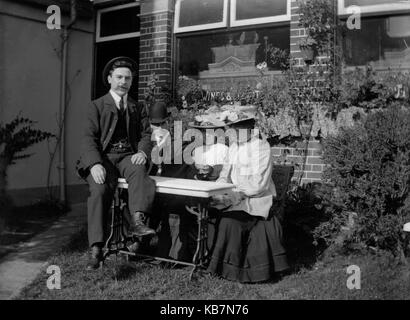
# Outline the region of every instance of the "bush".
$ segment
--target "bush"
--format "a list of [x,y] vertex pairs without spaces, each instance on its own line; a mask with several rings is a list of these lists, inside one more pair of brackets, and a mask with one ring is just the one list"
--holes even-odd
[[6,195],[6,184],[7,168],[18,160],[30,157],[32,155],[21,153],[31,146],[54,136],[50,133],[35,129],[32,128],[35,122],[29,119],[18,116],[7,124],[0,123],[0,234],[4,226],[3,217],[10,210],[11,204],[10,198]]
[[356,213],[355,223],[350,225],[348,238],[344,239],[343,244],[359,243],[380,249],[386,249],[396,253],[402,253],[402,227],[404,223],[410,221],[409,207],[410,157],[410,111],[397,103],[392,103],[388,109],[375,111],[369,114],[366,120],[350,129],[342,129],[336,137],[330,137],[325,140],[323,159],[328,166],[324,173],[324,185],[322,197],[326,206],[327,221],[321,223],[315,231],[315,239],[325,241],[328,245],[336,240],[341,228],[345,227],[350,212]]
[[321,204],[320,191],[320,184],[316,183],[312,183],[299,186],[296,181],[292,181],[292,185],[286,199],[286,209],[283,224],[284,236],[288,257],[297,271],[301,267],[309,267],[315,263],[317,258],[325,247],[316,245],[313,237],[313,232],[318,226],[323,219],[324,210]]
[[[353,106],[363,108],[366,112],[377,109],[382,109],[394,102],[398,98],[402,99],[403,103],[410,104],[410,97],[407,91],[410,86],[410,73],[406,72],[397,72],[389,70],[383,73],[374,71],[370,66],[365,69],[356,68],[345,73],[341,82],[337,88],[337,98],[334,105],[335,110],[330,110],[336,113],[342,110]],[[398,92],[399,85],[404,91]]]

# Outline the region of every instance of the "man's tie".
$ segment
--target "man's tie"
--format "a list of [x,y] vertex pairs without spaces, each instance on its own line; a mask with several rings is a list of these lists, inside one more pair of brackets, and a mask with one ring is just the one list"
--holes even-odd
[[119,103],[119,108],[122,115],[124,113],[125,109],[123,97],[122,96]]

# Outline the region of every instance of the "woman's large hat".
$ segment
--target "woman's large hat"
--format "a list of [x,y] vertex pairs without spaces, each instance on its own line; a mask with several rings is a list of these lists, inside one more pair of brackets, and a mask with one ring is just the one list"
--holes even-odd
[[103,81],[104,85],[108,87],[110,86],[108,82],[108,76],[110,72],[113,68],[126,67],[130,69],[133,75],[134,76],[138,69],[138,65],[135,60],[125,56],[120,56],[110,60],[104,67],[102,77],[103,75]]
[[255,120],[257,117],[257,107],[253,105],[250,105],[246,106],[237,106],[230,112],[232,112],[237,115],[237,119],[227,124],[229,127],[229,125],[233,125],[245,122],[251,120]]
[[159,101],[157,101],[151,106],[149,110],[149,114],[150,122],[153,124],[158,124],[162,123],[167,120],[170,113],[167,109],[165,102]]
[[216,107],[212,107],[205,112],[204,114],[196,116],[194,122],[190,122],[189,126],[196,128],[205,129],[221,128],[226,126],[235,125],[235,124],[250,120],[255,119],[257,114],[257,108],[254,106],[233,106],[227,105],[220,108]]

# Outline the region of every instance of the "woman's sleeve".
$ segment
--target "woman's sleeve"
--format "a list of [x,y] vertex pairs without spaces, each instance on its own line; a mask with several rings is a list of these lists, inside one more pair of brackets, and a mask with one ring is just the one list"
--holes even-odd
[[230,177],[231,169],[232,169],[230,160],[229,159],[229,152],[226,152],[222,167],[220,172],[219,177],[216,182],[232,183],[232,181]]
[[253,165],[248,172],[243,172],[239,174],[246,176],[246,179],[241,179],[241,181],[244,181],[244,184],[236,187],[246,195],[246,196],[251,197],[257,197],[261,193],[265,192],[269,186],[271,178],[273,161],[271,155],[271,151],[270,147],[260,145],[260,148],[254,152],[252,152],[252,163]]

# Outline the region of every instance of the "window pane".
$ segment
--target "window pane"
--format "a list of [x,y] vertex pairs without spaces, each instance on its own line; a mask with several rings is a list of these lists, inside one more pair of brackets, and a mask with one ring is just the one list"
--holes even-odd
[[266,47],[272,46],[280,48],[284,50],[289,50],[290,27],[281,27],[254,29],[243,31],[219,33],[212,33],[207,35],[184,37],[179,39],[179,64],[178,69],[180,74],[202,80],[225,77],[229,77],[244,76],[248,75],[253,76],[257,75],[256,65],[267,60],[269,70],[274,70],[279,69],[279,65],[274,65],[267,57]]
[[183,27],[192,26],[215,23],[222,22],[223,20],[223,16],[224,0],[182,0],[181,2],[179,23],[179,27]]
[[345,7],[348,7],[352,5],[364,6],[368,6],[382,4],[391,4],[395,3],[397,4],[401,3],[402,4],[406,2],[402,0],[345,0]]
[[140,23],[138,15],[140,12],[140,6],[135,6],[118,10],[105,12],[101,12],[101,17],[100,28],[101,26],[100,37],[102,37],[123,34],[137,32],[140,30]]
[[280,15],[285,15],[287,12],[287,0],[274,0],[276,1],[268,0],[251,0],[253,1],[245,0],[236,0],[236,20],[260,18],[275,16]]
[[344,42],[346,64],[351,66],[364,65],[371,62],[376,68],[401,67],[410,68],[410,15],[405,16],[397,16],[378,18],[370,18],[362,19],[362,25],[360,30],[348,30]]

